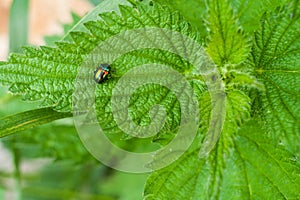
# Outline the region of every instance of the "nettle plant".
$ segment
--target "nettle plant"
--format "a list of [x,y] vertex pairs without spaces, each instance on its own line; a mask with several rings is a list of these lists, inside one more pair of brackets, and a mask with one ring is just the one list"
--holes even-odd
[[[300,4],[299,0],[289,1],[269,0],[265,1],[213,0],[208,2],[195,1],[183,2],[177,1],[131,2],[119,6],[119,12],[100,12],[98,7],[72,27],[60,41],[55,42],[55,46],[23,47],[23,54],[11,54],[7,62],[0,62],[0,83],[5,86],[9,86],[9,91],[14,94],[21,95],[25,101],[42,101],[41,108],[2,118],[0,122],[0,136],[4,137],[13,133],[55,120],[72,116],[72,95],[74,91],[74,83],[80,67],[86,56],[100,43],[110,37],[127,30],[148,27],[165,28],[185,35],[200,43],[216,65],[225,88],[226,100],[225,104],[226,114],[221,134],[217,143],[207,157],[198,156],[210,122],[211,108],[211,99],[204,82],[198,77],[188,76],[186,72],[193,68],[190,63],[171,53],[155,49],[145,49],[128,53],[112,63],[115,70],[112,77],[97,85],[95,103],[98,120],[111,140],[130,150],[141,149],[141,145],[117,127],[112,115],[110,100],[113,86],[125,72],[138,65],[152,63],[160,63],[171,67],[186,76],[194,90],[199,102],[200,120],[197,138],[187,151],[177,160],[168,166],[150,174],[146,183],[143,195],[145,199],[300,199],[300,59]],[[154,142],[164,146],[174,137],[180,124],[180,108],[175,96],[166,88],[155,85],[148,85],[138,89],[132,98],[130,112],[134,122],[141,125],[149,123],[148,112],[153,105],[159,104],[164,106],[167,114],[166,125],[155,137],[144,139],[142,144]],[[87,152],[79,148],[80,142],[76,140],[79,144],[74,144],[65,149],[58,149],[57,157],[69,157],[60,151],[75,152],[68,158],[73,158],[78,162],[84,162],[79,158],[86,157]],[[40,141],[35,134],[26,138],[43,143],[50,142],[43,140],[52,139],[59,143],[68,138],[47,138]]]

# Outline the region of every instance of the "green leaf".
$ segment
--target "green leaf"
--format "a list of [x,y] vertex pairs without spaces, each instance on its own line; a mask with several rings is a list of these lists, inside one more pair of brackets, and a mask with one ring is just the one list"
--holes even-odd
[[[246,121],[250,118],[250,104],[251,100],[244,92],[237,90],[227,91],[226,95],[225,104],[218,102],[214,105],[221,107],[214,111],[220,115],[225,114],[225,121],[217,122],[212,122],[211,115],[211,106],[212,108],[210,93],[206,92],[202,95],[199,102],[200,106],[200,129],[202,133],[208,134],[207,138],[204,142],[206,145],[202,148],[200,152],[200,156],[206,156],[217,142],[219,138],[220,133],[218,133],[219,129],[214,127],[222,126],[221,132],[224,141],[223,144],[227,147],[224,149],[228,149],[232,144],[232,139],[233,135],[237,132],[239,127]],[[212,127],[212,132],[208,129]]]
[[254,112],[259,114],[264,119],[270,133],[278,142],[282,142],[287,148],[300,155],[300,79],[300,5],[299,1],[294,1],[273,13],[267,13],[263,18],[261,22],[261,27],[255,35],[255,42],[253,46],[252,59],[254,65],[257,78],[266,86],[264,91],[256,95],[256,103],[254,108]]
[[[167,116],[165,124],[159,132],[157,137],[165,137],[164,134],[168,134],[171,138],[175,135],[173,131],[177,129],[180,124],[180,115],[176,114],[180,112],[180,105],[174,93],[167,88],[153,84],[148,84],[148,85],[141,87],[134,92],[130,99],[130,104],[128,108],[130,115],[135,123],[141,126],[148,125],[151,121],[148,114],[149,110],[155,105],[159,105],[164,106]],[[188,62],[184,61],[177,55],[164,51],[150,49],[152,50],[141,50],[132,52],[121,57],[114,62],[114,66],[123,66],[119,68],[120,73],[125,72],[133,66],[139,66],[144,64],[159,63],[174,67],[177,71],[183,71],[191,68]],[[115,134],[119,133],[124,134],[120,129],[113,117],[110,103],[112,95],[110,91],[114,88],[117,82],[110,80],[111,84],[109,85],[101,84],[97,89],[95,101],[97,116],[102,128],[108,133]],[[199,82],[194,84],[199,86]],[[130,59],[131,63],[127,63]]]
[[106,12],[117,11],[119,14],[119,5],[130,5],[128,1],[124,0],[116,0],[112,1],[104,1],[95,7],[92,11],[87,14],[80,20],[70,29],[65,34],[65,36],[59,41],[65,41],[72,42],[72,39],[70,35],[71,32],[78,31],[88,32],[84,24],[87,22],[91,21],[100,20],[99,14],[102,13]]
[[[224,157],[231,152],[234,147],[234,140],[239,129],[238,128],[249,118],[250,112],[250,98],[242,92],[237,90],[234,90],[226,93],[226,102],[222,109],[226,108],[226,116],[221,136],[216,138],[216,134],[211,134],[212,136],[209,141],[211,145],[215,145],[217,139],[219,140],[212,152],[209,152],[213,146],[209,146],[201,149],[200,154],[201,157],[208,155],[209,156],[201,159],[198,157],[199,151],[199,144],[204,143],[200,141],[205,137],[203,133],[199,138],[195,140],[194,144],[191,149],[184,154],[177,162],[169,167],[168,166],[166,172],[164,169],[150,176],[148,183],[148,185],[152,184],[155,189],[152,190],[151,186],[145,186],[147,191],[147,187],[150,187],[151,193],[155,199],[180,199],[189,197],[190,191],[195,191],[195,195],[192,199],[206,199],[205,196],[209,196],[212,199],[219,197],[221,191],[218,184],[221,180],[219,176],[222,176],[222,171],[225,166]],[[200,108],[200,131],[205,134],[210,124],[211,108],[212,107],[210,94],[206,92],[201,95],[199,102]],[[157,182],[153,184],[151,177],[155,177],[155,178],[169,174],[170,173],[172,177],[166,177],[166,182]],[[168,182],[173,180],[176,184],[177,181],[187,185],[186,187],[179,184],[174,185]],[[173,196],[160,187],[164,187],[176,196]],[[201,172],[202,168],[208,172]],[[175,195],[174,191],[179,191],[179,193]],[[193,178],[193,183],[188,181]],[[200,191],[207,191],[207,194],[204,193]],[[193,176],[198,173],[201,173],[197,176]],[[147,198],[151,199],[151,194]],[[201,192],[204,196],[199,195]],[[154,183],[157,180],[153,180]],[[182,193],[180,191],[182,187]]]
[[69,117],[73,116],[72,115],[71,113],[62,113],[55,111],[51,108],[43,108],[41,109],[32,110],[1,118],[0,121],[0,138],[14,133],[20,131],[40,125],[45,124],[58,119]]
[[[32,101],[43,100],[42,107],[53,106],[55,109],[61,111],[71,111],[72,97],[74,89],[74,82],[80,67],[84,59],[99,43],[116,34],[125,30],[146,27],[158,27],[165,28],[166,26],[175,31],[181,31],[181,33],[192,36],[195,34],[187,23],[181,17],[178,13],[172,13],[169,9],[157,5],[151,6],[143,6],[139,4],[137,8],[125,6],[120,6],[122,17],[114,12],[101,14],[102,20],[90,21],[84,25],[90,33],[82,32],[71,32],[70,35],[74,43],[59,42],[55,48],[43,46],[38,49],[31,47],[27,47],[23,49],[23,54],[11,54],[8,61],[0,63],[0,84],[9,85],[11,93],[24,95],[22,99]],[[107,89],[102,88],[98,93],[108,95]],[[115,74],[119,77],[127,71],[120,70],[123,73]],[[150,53],[153,55],[146,55],[150,58],[155,58],[154,53]],[[135,65],[128,65],[127,59],[127,70]],[[93,17],[91,16],[80,21],[80,24],[88,18]],[[116,69],[123,67],[115,65]],[[71,30],[78,30],[77,26]],[[109,85],[113,82],[113,78]],[[92,15],[95,16],[94,11]]]
[[224,199],[296,199],[300,197],[299,186],[300,188],[300,175],[299,160],[280,146],[276,145],[270,138],[266,137],[263,130],[259,128],[259,123],[256,121],[251,121],[241,128],[236,135],[232,138],[233,145],[228,151],[226,144],[226,137],[222,135],[217,147],[212,153],[207,160],[197,158],[199,149],[196,145],[187,152],[177,161],[171,165],[150,175],[145,188],[145,199]]
[[243,35],[243,34],[236,18],[228,2],[223,0],[214,0],[210,2],[208,7],[209,11],[209,16],[207,20],[207,25],[209,30],[210,30],[208,38],[209,42],[208,45],[207,50],[209,54],[217,65],[222,66],[226,64],[235,65],[239,64],[244,61],[247,56],[249,52],[249,47],[248,40],[250,39]]
[[154,0],[155,2],[159,2],[160,4],[168,6],[172,9],[176,11],[179,11],[184,18],[194,27],[197,29],[197,30],[203,37],[207,35],[206,27],[205,26],[203,22],[203,18],[207,15],[207,9],[205,3],[205,1],[193,0],[185,1],[183,4],[182,0]]
[[240,24],[245,32],[251,34],[255,31],[260,27],[260,20],[262,16],[262,12],[263,13],[267,11],[269,12],[274,10],[279,6],[286,4],[287,1],[279,0],[263,0],[265,1],[257,0],[253,0],[249,1],[243,0],[231,0],[231,5],[233,9],[235,14],[238,18],[238,20]]

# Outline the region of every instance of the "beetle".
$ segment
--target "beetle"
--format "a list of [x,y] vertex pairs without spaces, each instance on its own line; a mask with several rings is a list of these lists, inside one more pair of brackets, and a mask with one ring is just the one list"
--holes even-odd
[[105,63],[106,64],[100,64],[100,65],[94,72],[94,81],[99,84],[103,83],[103,82],[109,78],[111,69],[110,65]]

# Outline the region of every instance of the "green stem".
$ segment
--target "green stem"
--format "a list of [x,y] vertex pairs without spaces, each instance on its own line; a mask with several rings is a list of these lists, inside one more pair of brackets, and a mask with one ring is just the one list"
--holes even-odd
[[28,36],[28,16],[29,4],[29,0],[14,0],[12,3],[10,10],[9,25],[9,52],[20,52],[21,48],[20,47],[26,44],[27,44]]
[[21,131],[38,126],[44,124],[48,123],[55,120],[70,117],[72,116],[72,113],[59,112],[55,111],[51,108],[47,107],[49,108],[44,108],[32,110],[20,113],[2,118],[0,118],[0,138],[10,135],[17,132]]

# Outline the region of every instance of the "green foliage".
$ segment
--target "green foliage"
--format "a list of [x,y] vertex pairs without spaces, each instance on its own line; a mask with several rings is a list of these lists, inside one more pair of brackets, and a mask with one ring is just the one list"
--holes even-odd
[[299,161],[281,146],[275,143],[269,138],[265,136],[264,131],[259,126],[259,122],[255,121],[251,121],[241,128],[237,134],[232,138],[233,145],[229,152],[226,143],[226,136],[222,135],[216,149],[210,155],[207,159],[199,159],[197,156],[199,149],[195,147],[191,149],[177,161],[164,169],[153,173],[149,178],[145,190],[145,199],[224,199],[295,199],[299,198],[300,177],[299,176]]
[[14,135],[4,138],[3,140],[7,146],[14,146],[20,153],[24,158],[41,158],[45,157],[54,158],[57,160],[66,160],[71,161],[75,163],[81,163],[82,159],[89,160],[93,160],[93,159],[81,143],[80,139],[77,133],[75,128],[72,123],[67,123],[63,121],[58,121],[58,122],[42,126],[36,128],[21,132],[19,132],[23,134]]
[[175,11],[179,11],[183,17],[185,17],[191,25],[193,25],[202,36],[206,36],[207,34],[206,28],[203,22],[203,18],[207,15],[207,11],[205,3],[205,1],[185,1],[183,4],[182,0],[154,0],[154,2],[157,2],[164,5],[168,6]]
[[[9,90],[13,93],[23,95],[24,100],[36,101],[37,100],[43,100],[42,107],[53,106],[56,110],[63,111],[71,111],[72,95],[74,89],[73,83],[76,77],[78,69],[81,65],[86,55],[90,53],[99,43],[113,35],[130,28],[140,28],[145,26],[164,27],[172,22],[179,25],[170,28],[174,30],[181,30],[188,35],[193,35],[193,33],[186,23],[181,22],[181,18],[177,13],[171,15],[169,10],[165,7],[156,6],[146,11],[144,6],[138,6],[138,13],[127,6],[121,6],[120,8],[123,18],[115,13],[110,13],[100,14],[105,21],[99,20],[85,23],[86,28],[90,31],[90,34],[82,32],[71,32],[71,36],[74,42],[72,43],[59,42],[55,48],[43,46],[39,49],[31,47],[27,47],[23,48],[23,55],[19,54],[11,54],[7,62],[0,63],[0,83],[10,86]],[[146,20],[151,16],[159,16],[159,18],[153,18],[153,20]],[[109,95],[104,91],[99,91],[99,93]],[[158,14],[163,11],[164,15]],[[115,26],[110,25],[112,22]],[[123,74],[117,74],[120,76]]]
[[219,0],[215,0],[210,2],[208,9],[209,9],[209,16],[207,20],[208,26],[210,31],[209,36],[209,41],[207,50],[209,54],[217,65],[222,66],[226,64],[233,65],[237,65],[244,61],[249,51],[248,49],[247,40],[240,30],[241,29],[238,25],[236,20],[233,15],[233,11],[231,10],[230,5],[227,1]]
[[[239,92],[240,96],[235,97],[235,104],[227,94],[227,102],[232,102],[234,106],[226,105],[228,110],[222,135],[214,152],[205,160],[196,158],[199,149],[195,148],[170,166],[151,175],[145,188],[145,199],[255,199],[299,199],[299,162],[295,154],[299,154],[299,99],[299,57],[299,1],[287,5],[272,13],[267,13],[262,17],[261,26],[256,32],[250,59],[252,63],[248,67],[254,68],[256,77],[264,83],[264,91],[254,92],[255,103],[252,112],[261,117],[262,122],[252,121],[245,125],[241,122],[250,117],[249,112],[250,100],[248,96]],[[245,116],[243,120],[239,119],[231,126],[235,115],[239,117]],[[241,76],[241,81],[245,83],[247,76]],[[216,54],[216,58],[222,58],[223,54]],[[233,134],[237,127],[241,127],[237,133]],[[204,111],[204,122],[206,117],[208,111]],[[266,128],[258,128],[260,123]],[[286,149],[291,150],[295,155],[291,154]],[[234,37],[232,32],[229,37]],[[268,138],[266,132],[270,133]],[[220,51],[221,47],[216,49]]]
[[227,2],[231,2],[231,5],[234,11],[234,13],[243,29],[247,34],[251,34],[255,31],[260,27],[260,20],[262,15],[263,14],[261,13],[274,11],[277,7],[284,5],[288,2],[292,2],[288,0],[266,0],[262,1],[258,0],[253,0],[249,1],[245,0],[230,0]]
[[259,81],[263,82],[265,89],[256,100],[255,108],[260,115],[267,124],[268,130],[273,137],[279,138],[281,142],[291,150],[299,155],[300,147],[299,145],[300,139],[299,135],[300,131],[300,84],[300,64],[300,41],[299,37],[300,29],[300,6],[298,0],[294,3],[291,3],[280,9],[275,14],[263,16],[260,28],[255,35],[255,42],[253,46],[252,56],[252,60],[255,70],[255,74]]
[[[64,162],[60,161],[52,164],[43,169],[37,176],[31,177],[24,188],[22,192],[22,199],[26,200],[39,199],[49,199],[53,200],[68,199],[73,199],[100,200],[113,200],[117,198],[102,194],[97,194],[98,190],[96,185],[94,184],[100,181],[96,179],[102,176],[102,174],[106,173],[107,169],[100,165],[95,165],[91,162],[86,161],[86,163],[82,165],[77,165],[72,162]],[[85,185],[92,186],[87,190],[85,189]]]
[[[39,111],[48,111],[45,116],[52,116],[51,120],[69,116],[72,109],[72,97],[76,76],[83,62],[89,53],[103,41],[119,33],[136,28],[151,27],[166,28],[178,32],[204,44],[209,55],[216,64],[225,88],[226,99],[225,106],[225,121],[219,141],[211,153],[206,158],[199,158],[198,154],[209,127],[212,107],[211,97],[201,78],[191,76],[193,66],[185,60],[170,52],[154,49],[144,49],[133,51],[121,56],[112,63],[115,69],[112,78],[96,87],[96,96],[95,105],[98,121],[112,141],[130,151],[141,145],[143,151],[147,150],[153,141],[165,146],[174,136],[180,124],[180,106],[175,96],[166,88],[153,84],[149,84],[139,88],[130,99],[129,113],[136,124],[143,126],[150,124],[149,110],[158,103],[164,107],[167,114],[165,125],[155,138],[148,138],[139,143],[136,138],[131,138],[118,127],[113,117],[110,101],[114,87],[122,75],[134,67],[142,64],[157,63],[169,66],[186,76],[196,93],[199,103],[201,117],[198,135],[190,149],[174,163],[151,174],[145,187],[144,199],[300,199],[300,164],[298,158],[300,150],[300,77],[300,27],[300,1],[294,1],[253,1],[235,0],[189,1],[183,5],[181,1],[159,1],[167,6],[161,6],[155,2],[137,3],[132,0],[132,6],[119,6],[119,12],[102,12],[99,7],[82,19],[76,19],[77,23],[71,28],[67,27],[65,36],[53,47],[43,46],[39,48],[23,47],[23,54],[11,54],[7,62],[0,63],[0,83],[9,87],[10,92],[21,95],[26,101],[42,101],[42,109],[18,114],[0,121],[0,136],[7,136],[9,129],[23,130],[29,127],[48,122],[41,120]],[[35,156],[47,156],[84,163],[80,158],[92,160],[79,144],[79,141],[71,127],[66,124],[54,127],[67,134],[55,135],[53,127],[43,128],[36,134],[24,134],[23,138],[26,143],[42,141],[38,148],[40,153]],[[61,195],[70,197],[74,194],[67,191]],[[116,180],[124,180],[123,176],[117,176]],[[213,141],[219,136],[212,134]],[[129,41],[124,41],[125,45],[130,45]],[[127,192],[120,192],[126,196]]]
[[72,116],[72,114],[68,113],[61,113],[54,111],[50,108],[41,108],[43,109],[38,109],[24,112],[14,115],[2,118],[0,118],[0,137],[4,137],[13,133],[20,131],[25,130],[29,128],[48,123],[55,120]]

